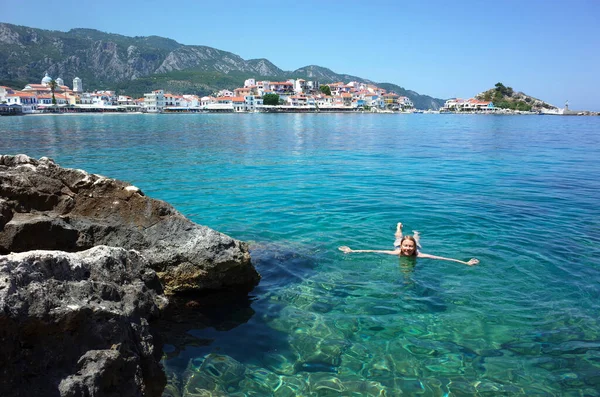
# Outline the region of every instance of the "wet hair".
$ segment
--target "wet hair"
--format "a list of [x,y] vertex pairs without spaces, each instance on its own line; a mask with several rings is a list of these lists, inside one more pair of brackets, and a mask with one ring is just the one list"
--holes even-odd
[[406,235],[404,236],[403,236],[400,242],[400,250],[402,244],[405,240],[409,240],[413,242],[414,244],[414,250],[412,254],[410,255],[403,255],[401,250],[400,256],[407,256],[416,257],[417,255],[417,243],[414,237],[410,235]]

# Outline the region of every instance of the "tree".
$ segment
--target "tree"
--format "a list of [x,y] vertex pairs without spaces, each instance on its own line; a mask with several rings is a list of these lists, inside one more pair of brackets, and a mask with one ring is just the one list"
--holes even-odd
[[331,90],[329,86],[327,85],[321,85],[319,88],[322,93],[326,95],[331,96]]
[[263,104],[266,105],[278,105],[279,103],[279,95],[275,94],[265,94],[263,97]]
[[55,95],[55,91],[58,85],[56,81],[57,80],[52,79],[48,84],[48,86],[50,89],[52,93],[52,105],[55,106],[57,102],[56,101]]

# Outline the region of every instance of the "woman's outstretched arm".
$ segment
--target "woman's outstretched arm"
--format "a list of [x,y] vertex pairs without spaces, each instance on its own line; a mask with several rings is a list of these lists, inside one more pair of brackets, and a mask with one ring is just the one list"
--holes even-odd
[[342,246],[338,248],[339,250],[345,253],[377,253],[393,255],[397,255],[401,254],[399,249],[391,251],[389,250],[354,250],[347,246]]
[[466,262],[457,259],[449,258],[438,256],[422,253],[419,252],[417,255],[418,258],[424,258],[449,261],[456,262],[467,265],[471,266],[476,265],[479,263],[479,259],[473,258]]

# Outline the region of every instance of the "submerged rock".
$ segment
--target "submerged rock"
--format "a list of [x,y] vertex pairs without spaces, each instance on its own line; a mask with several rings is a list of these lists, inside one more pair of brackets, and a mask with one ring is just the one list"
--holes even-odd
[[197,292],[227,288],[248,291],[256,285],[260,277],[251,263],[247,244],[206,227],[191,222],[167,203],[147,197],[136,187],[120,181],[74,169],[62,168],[46,157],[36,160],[24,155],[1,155],[0,160],[0,254],[41,249],[70,251],[80,251],[99,245],[115,246],[140,251],[160,277],[166,294]]
[[166,381],[159,363],[162,352],[150,332],[148,321],[159,315],[161,309],[167,302],[156,274],[139,253],[114,247],[99,246],[79,253],[67,253],[59,251],[33,251],[0,256],[0,385],[0,396],[108,396],[112,395],[143,396],[160,396]]

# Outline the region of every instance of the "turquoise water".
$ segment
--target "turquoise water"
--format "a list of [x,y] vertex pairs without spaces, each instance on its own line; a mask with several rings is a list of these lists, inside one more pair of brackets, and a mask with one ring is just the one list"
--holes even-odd
[[[33,116],[0,118],[0,153],[52,157],[62,166],[79,168],[131,182],[153,197],[168,201],[190,219],[251,243],[252,260],[264,278],[245,303],[204,308],[209,327],[191,325],[183,331],[185,341],[166,341],[164,365],[172,383],[164,395],[214,396],[445,395],[600,395],[600,118],[584,117],[433,115],[288,114],[200,115],[127,115]],[[342,254],[336,247],[392,249],[396,222],[403,221],[406,231],[421,231],[423,252],[466,260],[475,256],[482,262],[476,267],[424,259],[411,262],[394,256],[370,254]]]

